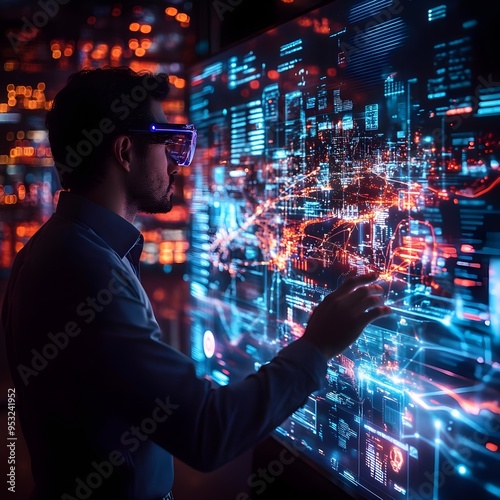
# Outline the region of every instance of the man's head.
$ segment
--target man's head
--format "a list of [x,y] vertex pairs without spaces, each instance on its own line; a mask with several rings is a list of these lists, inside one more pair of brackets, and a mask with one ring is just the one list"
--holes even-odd
[[162,74],[156,75],[147,72],[137,73],[126,67],[81,70],[70,77],[66,85],[55,97],[52,108],[47,115],[46,121],[52,152],[63,188],[87,187],[96,182],[102,173],[99,168],[99,163],[112,141],[117,135],[127,133],[132,128],[148,125],[152,121],[165,121],[164,115],[152,117],[151,100],[160,101],[167,99],[169,91],[168,77]]
[[126,67],[83,70],[71,76],[66,85],[55,97],[53,105],[46,118],[49,140],[62,187],[81,194],[99,191],[110,197],[117,197],[123,200],[131,211],[154,213],[167,212],[171,209],[172,185],[178,164],[189,164],[196,142],[196,133],[191,125],[179,133],[164,133],[164,128],[169,128],[161,104],[167,98],[169,90],[168,78],[165,74],[137,73]]

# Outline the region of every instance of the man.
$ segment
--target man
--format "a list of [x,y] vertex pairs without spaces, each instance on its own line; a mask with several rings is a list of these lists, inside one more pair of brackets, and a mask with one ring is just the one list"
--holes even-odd
[[2,311],[10,368],[15,384],[20,421],[31,456],[36,499],[82,498],[158,500],[171,497],[173,478],[173,456],[202,471],[212,471],[257,444],[305,401],[310,393],[320,388],[326,373],[327,360],[347,348],[369,322],[390,313],[374,275],[349,278],[336,292],[330,295],[314,310],[303,337],[283,349],[272,361],[241,382],[214,389],[207,380],[197,378],[191,360],[160,341],[160,329],[139,278],[139,262],[143,239],[133,222],[137,212],[164,213],[171,209],[172,185],[178,168],[190,163],[197,138],[193,126],[168,125],[160,103],[169,95],[166,75],[138,74],[125,67],[79,71],[57,95],[47,118],[50,144],[63,189],[55,213],[20,252],[14,262]]

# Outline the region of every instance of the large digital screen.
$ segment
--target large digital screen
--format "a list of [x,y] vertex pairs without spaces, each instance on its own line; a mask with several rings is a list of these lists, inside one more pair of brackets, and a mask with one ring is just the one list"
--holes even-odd
[[394,314],[369,325],[353,345],[329,361],[325,388],[309,396],[307,404],[280,425],[273,434],[277,440],[296,449],[316,470],[361,499],[500,499],[500,116],[499,33],[486,1],[424,0],[336,0],[241,42],[190,68],[190,118],[200,133],[192,170],[191,231],[189,256],[191,353],[200,374],[222,385],[238,380],[270,360],[282,347],[301,336],[313,307],[342,281],[350,269],[378,271]]

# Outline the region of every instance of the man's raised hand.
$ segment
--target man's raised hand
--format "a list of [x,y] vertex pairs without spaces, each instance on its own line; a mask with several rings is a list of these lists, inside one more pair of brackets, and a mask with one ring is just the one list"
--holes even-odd
[[391,308],[385,305],[384,288],[374,283],[377,278],[377,273],[368,273],[363,275],[355,276],[350,275],[336,291],[328,295],[320,302],[311,315],[307,325],[304,337],[317,346],[328,359],[340,353],[355,341],[367,325],[378,318],[391,314]]

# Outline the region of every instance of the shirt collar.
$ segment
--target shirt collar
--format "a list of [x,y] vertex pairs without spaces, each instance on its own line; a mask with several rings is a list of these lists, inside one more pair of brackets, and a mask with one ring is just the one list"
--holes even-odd
[[138,228],[119,215],[108,209],[91,201],[85,197],[65,191],[61,191],[59,195],[59,199],[56,210],[56,214],[65,218],[71,218],[80,221],[89,227],[111,247],[122,258],[130,252],[134,246],[138,245],[142,251],[143,237]]

